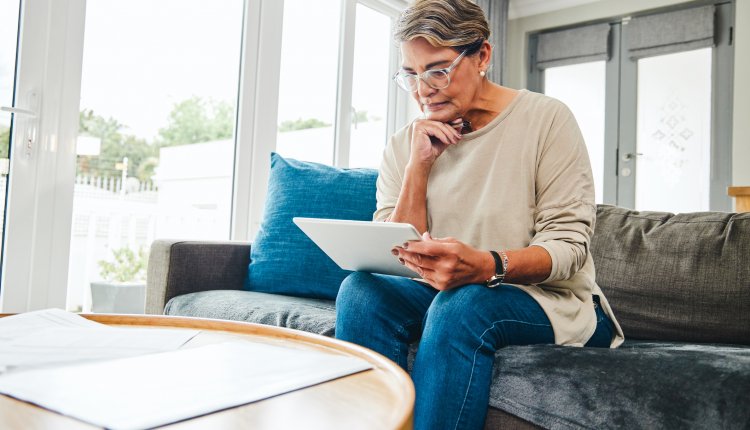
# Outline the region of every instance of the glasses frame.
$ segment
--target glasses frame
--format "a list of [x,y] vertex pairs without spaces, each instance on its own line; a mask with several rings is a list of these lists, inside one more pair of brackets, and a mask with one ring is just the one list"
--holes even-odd
[[[450,73],[455,69],[467,52],[467,50],[463,50],[459,55],[447,68],[427,70],[419,74],[414,73],[414,74],[405,72],[403,69],[398,70],[392,77],[392,78],[396,83],[399,88],[409,92],[416,92],[419,88],[419,80],[423,81],[428,87],[438,90],[447,88],[450,85],[451,81]],[[430,76],[443,72],[447,77],[447,82],[445,86],[439,87],[431,85],[427,79]],[[416,83],[413,89],[404,87],[400,78],[404,76],[414,77]]]

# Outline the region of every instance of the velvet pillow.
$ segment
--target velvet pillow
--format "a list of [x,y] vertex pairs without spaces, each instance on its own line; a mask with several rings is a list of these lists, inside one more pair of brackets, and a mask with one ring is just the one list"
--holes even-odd
[[252,245],[247,279],[245,289],[252,291],[302,297],[334,300],[341,282],[350,272],[340,268],[292,222],[292,217],[302,217],[359,220],[371,220],[376,207],[376,187],[377,171],[372,169],[342,169],[315,163],[286,159],[272,152],[271,167],[264,217],[258,234]]

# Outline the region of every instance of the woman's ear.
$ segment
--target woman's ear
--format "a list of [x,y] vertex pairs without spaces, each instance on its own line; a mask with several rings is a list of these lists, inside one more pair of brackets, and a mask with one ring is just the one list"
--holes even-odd
[[479,61],[478,66],[480,70],[486,72],[489,67],[493,49],[489,42],[485,40],[479,50],[479,57],[478,55]]

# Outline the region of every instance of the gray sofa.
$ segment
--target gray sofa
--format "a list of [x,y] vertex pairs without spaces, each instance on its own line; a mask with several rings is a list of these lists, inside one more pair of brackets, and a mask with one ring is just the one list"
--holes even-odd
[[[590,248],[597,268],[597,281],[608,298],[625,332],[626,342],[618,349],[575,348],[546,345],[510,347],[497,351],[486,428],[621,428],[636,429],[675,428],[750,429],[750,215],[712,212],[681,214],[640,212],[604,205],[598,207],[596,228]],[[148,270],[147,313],[239,320],[292,328],[329,336],[335,332],[334,302],[242,291],[250,253],[250,243],[157,240],[152,246]]]

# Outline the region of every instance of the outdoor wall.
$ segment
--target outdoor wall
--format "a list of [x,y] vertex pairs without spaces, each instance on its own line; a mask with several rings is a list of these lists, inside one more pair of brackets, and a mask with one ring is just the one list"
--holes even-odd
[[[527,74],[527,52],[528,34],[535,31],[629,14],[645,10],[654,9],[686,2],[686,0],[602,0],[597,2],[548,13],[508,21],[506,63],[506,85],[513,88],[526,88]],[[735,43],[733,137],[733,164],[732,173],[734,185],[750,185],[750,109],[750,81],[745,77],[750,76],[750,0],[737,0],[735,15]]]

